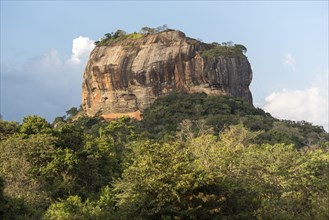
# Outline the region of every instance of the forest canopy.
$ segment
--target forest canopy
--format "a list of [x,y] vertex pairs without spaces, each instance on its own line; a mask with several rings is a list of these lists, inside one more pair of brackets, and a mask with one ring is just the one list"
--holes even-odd
[[51,124],[39,116],[27,116],[21,124],[0,120],[0,219],[252,219],[329,219],[329,135],[322,128],[304,121],[298,122],[277,120],[263,110],[254,107],[243,100],[231,97],[216,97],[199,94],[173,93],[167,96],[157,99],[153,105],[143,113],[143,121],[138,121],[125,117],[110,121],[106,121],[101,118],[84,116],[76,107],[68,110],[67,115],[58,117]]

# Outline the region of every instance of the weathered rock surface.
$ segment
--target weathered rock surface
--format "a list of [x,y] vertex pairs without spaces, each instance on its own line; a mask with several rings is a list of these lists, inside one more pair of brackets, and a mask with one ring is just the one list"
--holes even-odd
[[190,93],[199,92],[204,92],[210,95],[230,95],[236,97],[242,97],[252,103],[252,97],[249,88],[252,78],[252,73],[250,65],[247,58],[239,56],[218,56],[210,58],[205,58],[201,56],[201,52],[208,49],[210,45],[186,37],[184,33],[179,31],[168,30],[157,34],[146,35],[138,39],[127,39],[114,43],[109,46],[96,46],[91,54],[85,70],[83,78],[82,99],[82,106],[87,115],[93,116],[97,113],[109,118],[126,114],[135,116],[139,112],[148,107],[159,97],[167,94],[173,91],[185,91]]

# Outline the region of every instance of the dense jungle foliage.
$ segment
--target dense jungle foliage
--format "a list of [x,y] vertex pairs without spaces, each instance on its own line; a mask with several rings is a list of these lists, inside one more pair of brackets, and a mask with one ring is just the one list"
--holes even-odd
[[321,219],[329,219],[329,135],[321,127],[305,122],[280,121],[261,109],[255,108],[243,100],[230,97],[219,97],[196,94],[173,93],[157,100],[150,108],[144,111],[142,121],[136,121],[126,117],[108,122],[96,117],[86,117],[76,108],[71,108],[65,116],[56,118],[52,124],[38,116],[27,116],[21,124],[0,120],[0,219],[129,219]]

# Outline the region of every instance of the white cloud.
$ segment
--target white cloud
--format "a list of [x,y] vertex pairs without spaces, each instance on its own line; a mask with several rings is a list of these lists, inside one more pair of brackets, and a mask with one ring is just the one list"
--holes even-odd
[[27,60],[23,65],[15,66],[1,65],[1,78],[2,82],[1,89],[1,113],[5,120],[12,120],[19,121],[27,115],[39,115],[46,118],[48,121],[52,121],[54,117],[63,115],[69,108],[74,106],[78,107],[81,102],[81,92],[83,72],[87,61],[88,56],[93,47],[93,41],[85,37],[79,37],[73,40],[72,51],[72,55],[70,59],[64,60],[55,48],[40,56]]
[[316,125],[320,125],[324,127],[327,131],[329,130],[328,101],[328,73],[323,78],[320,83],[318,82],[312,86],[303,90],[283,90],[280,92],[274,92],[266,97],[265,101],[264,110],[269,112],[275,117],[283,119],[294,120],[299,121],[304,120],[312,123]]
[[72,50],[72,55],[70,60],[68,61],[70,62],[77,63],[81,63],[82,61],[87,59],[90,53],[94,48],[95,47],[94,42],[95,41],[91,40],[87,37],[85,37],[79,36],[79,37],[74,39],[73,41]]
[[288,53],[287,55],[286,53],[283,61],[283,65],[287,65],[294,66],[296,61],[294,56],[292,54]]

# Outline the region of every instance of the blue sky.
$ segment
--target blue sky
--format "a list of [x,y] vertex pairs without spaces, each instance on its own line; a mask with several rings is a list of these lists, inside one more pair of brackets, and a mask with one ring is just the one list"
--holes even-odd
[[[83,71],[90,51],[93,40],[97,40],[106,33],[121,29],[128,32],[139,31],[142,26],[156,27],[166,23],[170,28],[182,30],[187,36],[201,39],[205,42],[219,42],[230,41],[245,45],[248,49],[247,55],[253,69],[253,81],[251,85],[255,105],[263,108],[275,116],[283,119],[306,120],[328,128],[328,13],[328,1],[187,1],[55,1],[1,1],[1,113],[4,119],[9,120],[21,121],[24,116],[36,114],[46,118],[50,122],[57,116],[64,115],[66,110],[73,106],[79,106],[81,101],[81,88]],[[72,62],[74,58],[80,62]]]

